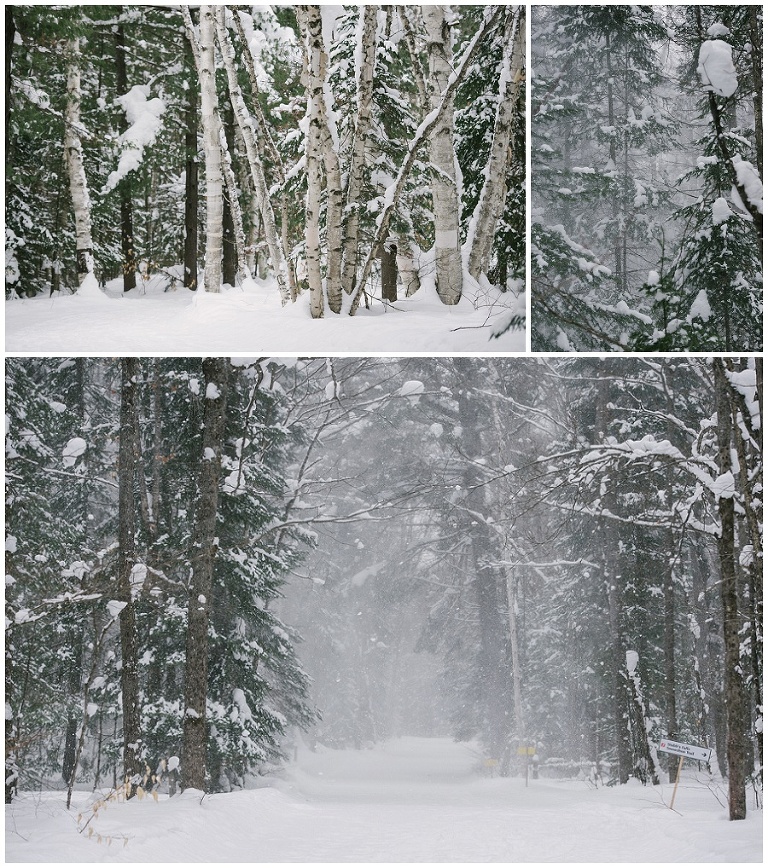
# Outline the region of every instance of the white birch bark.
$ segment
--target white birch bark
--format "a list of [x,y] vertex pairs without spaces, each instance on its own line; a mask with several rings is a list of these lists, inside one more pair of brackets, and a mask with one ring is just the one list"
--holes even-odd
[[511,143],[520,121],[515,115],[521,84],[525,50],[525,9],[521,6],[514,10],[510,9],[507,13],[504,37],[505,48],[499,82],[499,99],[489,160],[486,167],[483,188],[470,223],[466,245],[468,252],[468,271],[475,279],[488,270],[496,226],[503,210],[506,193],[505,179],[512,159],[513,150]]
[[233,18],[243,49],[242,53],[251,88],[253,111],[252,116],[256,127],[255,131],[260,155],[265,156],[272,162],[280,187],[280,199],[281,241],[284,260],[286,264],[289,295],[294,302],[298,294],[295,273],[290,256],[289,223],[289,204],[286,186],[286,175],[281,155],[274,142],[258,101],[259,89],[253,56],[250,50],[239,12],[233,11]]
[[97,292],[101,296],[95,277],[86,281],[89,275],[93,276],[94,266],[91,219],[91,204],[84,167],[81,137],[80,105],[81,101],[80,66],[80,37],[74,37],[67,42],[67,98],[65,110],[65,131],[64,148],[75,220],[77,273],[79,290],[78,294],[92,295]]
[[338,155],[330,127],[325,91],[327,70],[327,56],[323,40],[322,21],[319,5],[296,6],[297,19],[302,33],[307,61],[307,80],[306,84],[310,133],[314,127],[317,135],[307,135],[307,145],[314,141],[325,168],[326,190],[326,240],[327,246],[326,291],[329,309],[337,313],[341,311],[342,295],[341,278],[343,195]]
[[226,13],[224,6],[216,6],[216,28],[221,52],[228,81],[230,97],[235,117],[245,145],[247,157],[262,220],[273,269],[277,280],[280,294],[283,305],[290,301],[287,268],[277,231],[252,120],[247,110],[237,78],[237,72],[235,68],[234,51],[227,29],[225,17]]
[[354,315],[359,305],[368,276],[380,245],[388,235],[390,222],[407,179],[413,167],[418,151],[428,140],[433,131],[441,121],[450,106],[452,110],[455,93],[465,77],[470,64],[473,60],[481,43],[495,27],[504,7],[488,7],[483,23],[471,41],[458,65],[457,71],[451,77],[438,107],[432,110],[424,120],[416,132],[394,182],[386,191],[384,207],[377,217],[377,228],[350,302],[348,313]]
[[[437,291],[440,298],[447,305],[457,304],[461,298],[463,278],[459,238],[459,204],[454,143],[453,104],[452,98],[431,137],[429,150],[433,173],[431,184],[435,230],[435,254]],[[428,88],[431,108],[435,109],[440,105],[452,72],[452,43],[450,26],[445,15],[446,7],[435,5],[421,6],[427,34],[429,69]]]
[[222,270],[223,230],[223,175],[221,143],[221,130],[215,81],[215,61],[214,38],[215,33],[214,6],[204,4],[200,9],[199,73],[201,92],[201,118],[206,174],[206,241],[204,285],[207,292],[220,293]]
[[359,235],[359,212],[365,162],[368,151],[367,140],[370,129],[373,94],[373,80],[376,46],[377,16],[378,7],[373,5],[360,6],[358,33],[360,56],[360,67],[358,73],[356,108],[357,112],[345,200],[344,212],[346,216],[344,229],[342,280],[343,291],[348,295],[354,290],[357,265],[357,255]]

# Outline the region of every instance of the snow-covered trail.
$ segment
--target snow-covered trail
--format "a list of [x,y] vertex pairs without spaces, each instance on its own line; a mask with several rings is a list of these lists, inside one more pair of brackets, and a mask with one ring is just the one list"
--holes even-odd
[[521,779],[491,779],[477,775],[478,757],[473,748],[443,739],[405,738],[368,751],[302,751],[283,778],[272,780],[266,788],[205,797],[188,793],[176,798],[111,805],[90,822],[95,834],[90,840],[77,832],[76,818],[64,812],[62,795],[28,796],[6,811],[6,861],[63,862],[599,862],[667,863],[674,862],[757,862],[762,860],[761,813],[753,812],[745,822],[731,823],[708,786],[690,776],[680,786],[675,813],[666,807],[672,787],[648,788],[636,786],[595,790],[580,782],[531,781],[527,789]]

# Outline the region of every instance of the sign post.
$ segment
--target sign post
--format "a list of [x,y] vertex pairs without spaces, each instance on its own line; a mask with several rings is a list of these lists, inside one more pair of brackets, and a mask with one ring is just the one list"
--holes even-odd
[[685,758],[694,759],[700,761],[709,762],[712,752],[710,748],[703,747],[672,741],[668,739],[661,739],[659,746],[660,750],[670,754],[679,755],[679,760],[673,793],[669,809],[673,809],[675,799],[680,777],[683,761]]

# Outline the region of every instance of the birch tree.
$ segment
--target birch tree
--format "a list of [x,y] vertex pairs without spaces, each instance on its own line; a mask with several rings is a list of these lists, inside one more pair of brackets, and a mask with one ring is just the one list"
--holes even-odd
[[91,203],[84,166],[81,136],[83,132],[80,115],[81,94],[80,73],[80,37],[74,36],[68,41],[66,49],[67,61],[67,96],[65,112],[65,134],[64,149],[69,178],[69,184],[76,225],[76,254],[79,294],[91,296],[100,295],[94,273],[94,263],[91,218]]
[[234,50],[226,25],[226,12],[224,6],[215,6],[216,28],[222,57],[228,80],[230,98],[237,123],[244,142],[259,209],[265,232],[273,268],[277,280],[283,306],[290,300],[287,272],[284,255],[276,229],[275,218],[270,201],[262,164],[260,159],[252,121],[248,113],[237,78]]
[[499,99],[491,149],[490,159],[485,170],[485,179],[478,203],[471,220],[466,243],[469,251],[468,260],[468,271],[476,280],[488,267],[496,226],[503,210],[506,191],[505,179],[513,158],[512,137],[524,133],[524,125],[517,113],[520,90],[522,86],[525,49],[525,8],[520,6],[513,10],[510,6],[507,12],[504,30],[505,48],[499,80]]
[[[201,118],[206,178],[206,234],[204,283],[206,292],[218,293],[221,288],[223,240],[223,174],[215,72],[215,58],[214,37],[215,31],[214,10],[212,6],[201,6],[200,11],[199,73],[201,89]],[[190,39],[194,39],[194,31],[189,31]]]
[[[431,186],[435,219],[435,254],[437,291],[440,298],[446,305],[456,305],[461,298],[463,279],[459,240],[459,217],[460,209],[456,169],[456,159],[453,141],[453,99],[450,98],[430,139],[429,152],[433,170]],[[439,110],[452,73],[452,53],[451,22],[446,16],[446,6],[422,6],[423,17],[426,29],[429,64],[428,88],[432,111]]]
[[[320,7],[312,5],[296,6],[297,20],[302,36],[306,57],[307,123],[307,162],[317,154],[321,157],[325,171],[326,187],[326,293],[329,309],[337,314],[341,311],[342,297],[341,274],[343,198],[337,139],[334,135],[327,97],[327,54],[323,39],[322,22]],[[316,272],[314,264],[310,270],[310,290],[317,295]],[[314,244],[315,225],[307,225],[307,245]],[[312,316],[318,316],[316,305],[312,304]],[[308,192],[308,217],[310,212],[309,204],[310,192]],[[307,184],[315,184],[314,180],[309,179]],[[310,193],[314,199],[314,190]]]
[[350,295],[354,289],[357,266],[357,254],[359,239],[359,213],[365,161],[368,150],[366,146],[370,130],[373,93],[373,79],[376,45],[377,7],[373,5],[360,6],[358,32],[359,66],[354,70],[357,77],[357,114],[354,131],[354,137],[346,190],[344,211],[346,218],[344,227],[342,285],[344,292]]

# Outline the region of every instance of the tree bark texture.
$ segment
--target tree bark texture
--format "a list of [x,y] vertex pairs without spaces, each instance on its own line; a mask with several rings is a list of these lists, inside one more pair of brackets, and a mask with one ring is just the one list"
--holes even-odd
[[200,60],[201,114],[206,176],[206,238],[204,283],[206,292],[220,293],[222,278],[223,225],[223,172],[215,72],[214,36],[215,32],[214,7],[209,5],[200,6],[200,41],[199,50]]
[[[718,538],[718,552],[720,564],[720,583],[723,612],[723,631],[725,647],[724,678],[727,736],[727,753],[729,796],[729,816],[731,820],[746,819],[746,801],[745,782],[747,775],[745,725],[745,699],[740,654],[740,636],[741,620],[738,603],[738,583],[735,544],[735,492],[724,491],[718,499],[717,506],[721,528]],[[716,357],[713,361],[717,417],[718,467],[721,476],[732,472],[732,425],[729,386],[722,359]]]
[[198,113],[199,83],[192,46],[189,37],[184,42],[185,73],[188,79],[187,103],[185,109],[185,213],[184,224],[185,228],[183,260],[184,264],[184,287],[193,291],[197,289],[198,233],[198,186],[199,180],[198,147]]
[[88,274],[92,274],[94,270],[93,249],[91,221],[91,204],[84,167],[81,136],[80,106],[81,100],[80,69],[80,37],[74,37],[67,42],[67,96],[65,112],[65,137],[64,142],[66,162],[68,170],[70,191],[75,219],[76,241],[76,256],[78,283],[82,284]]
[[344,212],[346,217],[344,228],[342,280],[343,291],[350,295],[354,289],[357,271],[357,259],[359,236],[359,212],[365,162],[368,151],[366,144],[370,129],[373,95],[373,79],[375,60],[377,19],[378,7],[373,4],[359,7],[360,24],[357,30],[361,45],[361,62],[358,81],[356,106],[357,112],[345,200]]
[[208,672],[208,628],[212,599],[213,574],[216,548],[216,530],[222,449],[224,440],[229,362],[227,358],[206,358],[202,361],[205,385],[202,448],[199,467],[199,489],[193,538],[192,573],[189,595],[184,692],[183,740],[181,762],[182,787],[202,790],[206,789],[206,757],[207,735],[206,712]]
[[[436,281],[438,295],[445,305],[456,305],[461,298],[463,278],[459,239],[459,221],[460,207],[456,171],[456,157],[454,145],[453,100],[451,99],[429,141],[430,160],[433,166],[431,185],[434,213]],[[427,45],[430,71],[428,85],[432,111],[438,109],[447,90],[452,70],[452,43],[450,26],[445,17],[445,6],[421,6],[427,34]]]
[[117,578],[118,600],[125,604],[119,615],[119,624],[122,664],[120,673],[122,698],[124,779],[131,794],[141,770],[141,720],[138,663],[139,648],[134,597],[131,581],[133,568],[136,563],[135,536],[136,530],[134,492],[136,461],[134,446],[134,435],[138,411],[138,390],[139,362],[136,357],[121,360],[121,396],[118,465],[118,561]]
[[308,116],[309,122],[308,149],[313,142],[322,159],[325,170],[326,190],[326,239],[327,253],[326,276],[326,293],[330,310],[336,313],[341,311],[342,298],[341,275],[343,195],[337,145],[330,126],[329,109],[326,100],[327,56],[323,40],[320,7],[315,5],[296,6],[298,20],[302,33],[306,56]]
[[512,142],[513,136],[524,134],[524,124],[517,114],[525,55],[525,8],[521,6],[515,10],[509,6],[504,29],[505,46],[499,84],[499,100],[489,160],[485,170],[485,181],[470,226],[468,271],[477,280],[482,273],[488,273],[496,226],[504,208],[506,189],[505,181],[514,153]]

